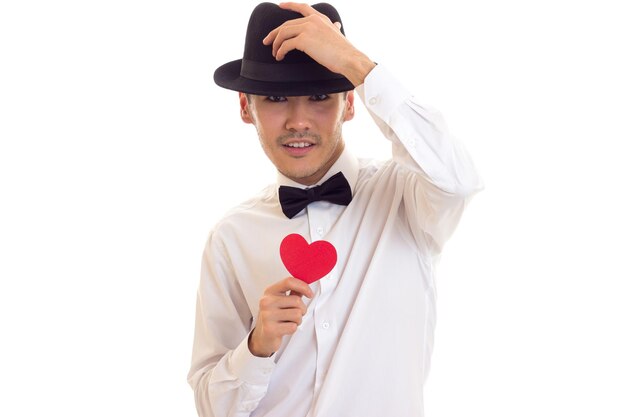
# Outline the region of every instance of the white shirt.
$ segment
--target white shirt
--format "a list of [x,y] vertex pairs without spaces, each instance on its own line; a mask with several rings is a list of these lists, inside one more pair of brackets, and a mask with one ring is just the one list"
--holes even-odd
[[[470,196],[481,188],[481,183],[466,152],[449,135],[439,115],[415,102],[409,93],[379,64],[356,90],[384,135],[392,142],[393,160],[380,163],[356,160],[346,149],[320,183],[341,170],[353,190],[353,200],[347,207],[316,201],[290,220],[283,215],[278,199],[278,186],[287,185],[306,188],[279,174],[277,184],[270,186],[254,198],[230,211],[211,231],[203,256],[192,361],[188,379],[194,391],[199,416],[330,417],[423,417],[422,388],[429,369],[435,319],[434,265],[443,245],[454,229]],[[270,358],[257,358],[249,352],[247,339],[258,313],[258,302],[266,287],[290,275],[278,257],[281,239],[291,233],[300,233],[310,242],[324,238],[336,247],[339,261],[329,275],[310,285],[316,295],[309,301],[308,311],[295,335],[284,338],[280,350]]]

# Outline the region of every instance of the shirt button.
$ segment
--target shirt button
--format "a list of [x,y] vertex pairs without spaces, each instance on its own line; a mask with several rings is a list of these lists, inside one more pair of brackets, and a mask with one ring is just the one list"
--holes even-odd
[[369,104],[372,105],[376,105],[378,103],[378,99],[377,97],[373,97],[369,99]]
[[330,323],[326,321],[322,323],[322,328],[326,330],[329,329],[330,325]]
[[318,227],[317,230],[318,235],[321,236],[323,235],[324,231],[323,227]]

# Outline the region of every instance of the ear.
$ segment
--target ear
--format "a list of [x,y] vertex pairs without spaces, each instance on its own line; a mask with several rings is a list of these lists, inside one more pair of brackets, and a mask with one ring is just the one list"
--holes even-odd
[[250,103],[248,101],[247,97],[244,93],[240,92],[239,91],[240,112],[241,118],[244,123],[252,124],[255,122],[254,121],[251,115],[250,107]]
[[354,103],[354,90],[352,90],[347,93],[346,98],[344,112],[343,119],[344,123],[346,121],[352,120],[354,117],[355,112]]

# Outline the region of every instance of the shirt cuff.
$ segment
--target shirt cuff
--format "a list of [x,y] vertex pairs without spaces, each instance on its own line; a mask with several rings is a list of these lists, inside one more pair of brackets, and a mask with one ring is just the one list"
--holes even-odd
[[276,365],[272,357],[265,358],[254,356],[250,351],[248,347],[248,334],[237,348],[233,351],[229,361],[229,367],[234,375],[239,379],[249,384],[258,385],[268,384],[272,373]]
[[394,114],[399,106],[412,96],[410,91],[398,80],[381,64],[377,64],[370,72],[365,79],[364,83],[355,88],[362,101],[369,110],[386,123],[389,124],[391,116]]

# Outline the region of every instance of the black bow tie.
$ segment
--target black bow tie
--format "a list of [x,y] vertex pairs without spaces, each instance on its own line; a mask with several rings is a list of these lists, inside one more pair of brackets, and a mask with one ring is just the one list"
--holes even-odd
[[312,188],[302,189],[296,187],[284,186],[279,186],[279,198],[283,212],[287,217],[291,219],[309,204],[316,201],[327,201],[335,204],[347,206],[351,201],[352,195],[349,183],[341,172],[339,172],[320,185]]

